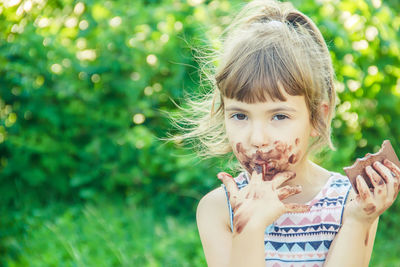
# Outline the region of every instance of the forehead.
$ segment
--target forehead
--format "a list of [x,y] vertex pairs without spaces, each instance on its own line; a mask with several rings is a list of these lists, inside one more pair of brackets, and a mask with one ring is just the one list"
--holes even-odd
[[223,98],[224,104],[224,108],[226,112],[233,111],[244,111],[250,113],[260,113],[258,112],[266,113],[280,111],[286,111],[300,113],[308,113],[308,111],[304,96],[292,96],[286,93],[285,94],[285,100],[281,100],[268,98],[264,101],[260,101],[252,103],[248,103],[243,101],[225,97]]

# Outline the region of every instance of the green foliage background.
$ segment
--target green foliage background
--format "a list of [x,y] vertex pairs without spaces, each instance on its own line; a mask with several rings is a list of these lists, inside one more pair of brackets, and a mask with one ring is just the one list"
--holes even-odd
[[[218,47],[217,37],[231,18],[231,12],[239,8],[242,1],[166,0],[117,1],[29,0],[4,1],[0,2],[0,183],[0,266],[204,266],[205,262],[195,224],[195,207],[202,195],[219,185],[214,175],[224,168],[226,159],[200,160],[179,144],[166,143],[159,139],[172,129],[165,114],[177,110],[171,99],[181,102],[184,89],[190,95],[198,92],[200,76],[191,48],[206,45]],[[398,12],[400,5],[397,1],[304,0],[294,2],[295,6],[312,18],[320,28],[329,46],[337,76],[338,104],[336,117],[333,122],[333,135],[337,151],[324,152],[314,160],[328,169],[339,171],[367,152],[375,152],[385,138],[390,140],[400,154],[400,19]],[[399,266],[400,205],[398,201],[381,218],[371,266]]]

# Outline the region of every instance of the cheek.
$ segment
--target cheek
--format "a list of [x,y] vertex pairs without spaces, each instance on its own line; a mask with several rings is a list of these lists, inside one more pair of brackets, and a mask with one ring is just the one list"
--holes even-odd
[[309,143],[309,141],[308,137],[297,137],[294,142],[294,145],[292,153],[295,155],[296,161],[300,160],[306,154]]
[[243,142],[244,139],[245,141],[246,134],[245,129],[242,127],[240,127],[234,123],[230,122],[225,122],[225,125],[226,135],[228,139],[231,146],[233,146],[237,144],[235,143]]

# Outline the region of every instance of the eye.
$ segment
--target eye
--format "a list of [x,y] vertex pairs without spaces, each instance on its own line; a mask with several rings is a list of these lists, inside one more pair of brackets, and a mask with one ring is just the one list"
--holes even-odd
[[272,120],[277,121],[288,119],[289,117],[283,114],[277,114],[273,116],[272,119]]
[[246,117],[248,116],[242,113],[238,113],[234,114],[230,117],[236,120],[240,120],[239,121],[243,120],[247,120],[248,117]]

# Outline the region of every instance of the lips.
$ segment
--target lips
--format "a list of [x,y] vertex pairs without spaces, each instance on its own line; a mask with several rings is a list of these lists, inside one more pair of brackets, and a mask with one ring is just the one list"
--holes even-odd
[[296,163],[298,159],[298,153],[293,153],[293,145],[288,145],[282,142],[274,142],[274,145],[269,150],[265,151],[258,150],[252,153],[246,150],[241,143],[236,143],[236,154],[237,158],[247,170],[251,174],[255,169],[258,173],[262,171],[264,176],[264,180],[270,180],[276,173],[287,170],[290,164]]

